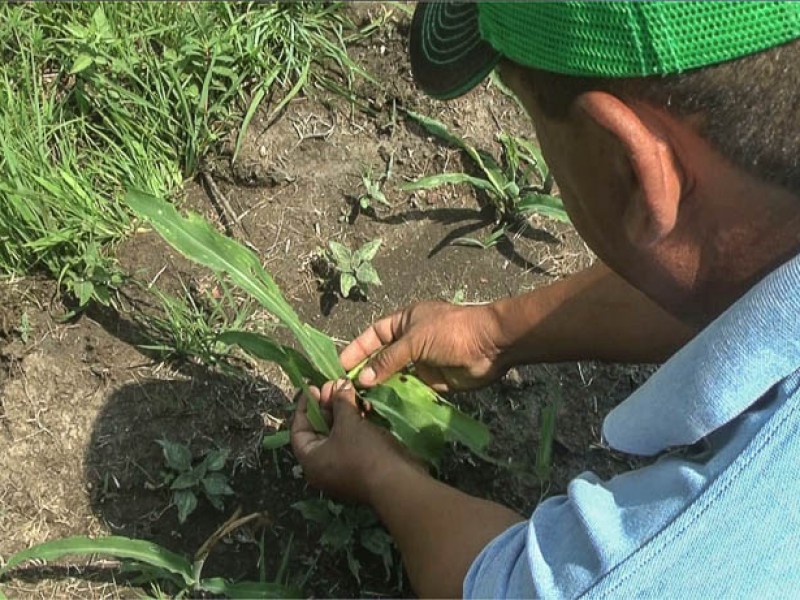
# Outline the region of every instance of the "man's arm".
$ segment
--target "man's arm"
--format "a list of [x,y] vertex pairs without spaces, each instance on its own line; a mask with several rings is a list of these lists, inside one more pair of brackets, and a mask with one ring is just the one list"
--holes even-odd
[[453,598],[461,597],[466,574],[475,559],[488,543],[511,526],[524,520],[522,516],[499,504],[468,495],[402,463],[394,473],[383,473],[375,480],[369,502],[387,528],[399,547],[412,587],[420,597]]
[[619,362],[662,362],[694,336],[696,331],[669,314],[599,261],[594,266],[549,286],[522,295],[499,300],[490,305],[497,316],[499,345],[504,348],[506,365],[592,359]]
[[419,303],[378,320],[343,350],[340,358],[344,367],[349,370],[372,356],[358,381],[367,387],[382,382],[413,361],[421,378],[441,391],[481,387],[498,378],[511,366],[528,363],[592,359],[621,362],[658,362],[666,359],[694,335],[695,331],[670,315],[600,262],[589,269],[558,282],[523,295],[499,300],[491,304],[472,306],[457,306],[442,302]]

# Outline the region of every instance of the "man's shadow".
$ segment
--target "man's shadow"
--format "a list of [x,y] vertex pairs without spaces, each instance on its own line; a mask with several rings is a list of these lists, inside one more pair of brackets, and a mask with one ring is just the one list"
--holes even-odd
[[[287,448],[266,454],[260,449],[267,423],[289,418],[289,401],[280,389],[265,380],[225,375],[206,371],[191,378],[179,380],[150,379],[124,385],[112,393],[96,421],[85,457],[84,468],[92,509],[114,534],[152,541],[190,558],[213,533],[240,507],[243,515],[258,512],[268,512],[271,525],[267,529],[266,573],[275,574],[286,546],[285,525],[303,529],[291,503],[307,496],[304,483],[292,475],[293,458]],[[205,451],[217,448],[231,450],[224,469],[235,495],[225,497],[224,511],[217,511],[198,489],[198,507],[182,525],[178,521],[176,508],[170,505],[171,491],[163,476],[168,470],[159,440],[181,443],[189,447],[195,460],[199,462]],[[234,579],[258,579],[259,531],[244,529],[229,535],[210,556],[203,576],[223,576]]]

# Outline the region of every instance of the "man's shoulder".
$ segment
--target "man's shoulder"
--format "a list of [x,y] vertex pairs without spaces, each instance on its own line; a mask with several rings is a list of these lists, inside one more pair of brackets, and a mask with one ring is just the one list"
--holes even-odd
[[792,540],[800,539],[800,515],[793,512],[794,499],[800,494],[800,404],[800,371],[796,372],[739,417],[693,448],[666,454],[648,467],[625,473],[606,482],[588,472],[572,481],[566,494],[545,500],[535,511],[529,522],[505,533],[488,546],[474,564],[465,586],[465,594],[476,596],[536,597],[617,596],[739,596],[752,584],[775,590],[800,587],[800,555],[789,549]]

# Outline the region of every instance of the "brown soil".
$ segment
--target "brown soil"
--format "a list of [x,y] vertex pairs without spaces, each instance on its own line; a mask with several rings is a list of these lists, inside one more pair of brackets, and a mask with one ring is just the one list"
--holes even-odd
[[[321,550],[317,526],[305,522],[291,505],[311,494],[293,469],[295,462],[286,449],[266,454],[259,449],[263,432],[286,426],[292,392],[285,377],[269,365],[236,377],[195,365],[158,364],[140,347],[145,335],[130,319],[98,308],[72,322],[62,322],[63,308],[52,304],[53,282],[27,280],[0,286],[0,557],[39,542],[73,534],[121,534],[150,539],[189,556],[240,505],[245,513],[267,510],[273,523],[267,534],[267,573],[274,573],[293,533],[290,573],[298,580],[309,572],[305,592],[315,596],[410,595],[410,589],[396,577],[386,580],[380,561],[362,551],[357,555],[364,567],[361,585],[349,574],[345,558]],[[442,145],[402,118],[400,106],[443,120],[481,147],[498,151],[494,137],[500,128],[533,137],[529,122],[516,105],[488,84],[459,100],[444,105],[423,98],[412,86],[404,46],[408,19],[398,17],[367,44],[353,49],[353,56],[377,76],[379,84],[358,83],[358,95],[369,99],[372,115],[320,90],[298,100],[270,128],[260,117],[254,118],[241,156],[233,166],[223,153],[206,170],[242,220],[231,230],[256,248],[302,317],[340,340],[349,340],[375,318],[403,305],[427,298],[451,299],[459,292],[466,301],[479,302],[532,289],[586,267],[593,259],[571,228],[540,219],[512,241],[488,250],[449,245],[456,236],[487,234],[492,222],[472,190],[460,187],[410,195],[397,189],[405,179],[467,167],[458,152]],[[513,460],[522,473],[476,460],[457,448],[448,456],[441,476],[454,485],[529,513],[543,495],[563,491],[570,478],[589,468],[605,476],[631,466],[599,445],[599,426],[605,413],[644,380],[650,369],[582,363],[521,368],[489,389],[455,398],[467,410],[479,414],[495,433],[491,454],[500,461]],[[236,495],[220,513],[203,501],[185,525],[179,525],[160,481],[163,462],[156,440],[166,438],[189,443],[196,455],[213,446],[232,448],[228,469]],[[384,241],[375,263],[384,285],[361,301],[339,300],[322,290],[314,271],[315,255],[332,239],[354,246],[378,236]],[[10,597],[134,596],[104,561],[87,567],[24,568],[2,587]],[[206,277],[149,233],[128,241],[117,252],[126,268],[146,282],[159,275],[159,286]],[[241,531],[220,543],[208,563],[206,574],[257,578],[258,549],[255,532]],[[352,214],[351,207],[365,169],[381,175],[391,155],[394,171],[384,190],[393,207],[377,207],[373,214]],[[540,410],[556,399],[560,399],[550,482],[534,478]],[[205,187],[198,182],[187,185],[186,204],[224,225]],[[375,6],[354,7],[365,17]]]

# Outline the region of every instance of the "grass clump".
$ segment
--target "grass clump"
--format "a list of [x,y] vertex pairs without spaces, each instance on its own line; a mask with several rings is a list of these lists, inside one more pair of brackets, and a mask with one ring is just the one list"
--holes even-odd
[[120,202],[124,188],[137,187],[166,198],[178,195],[183,181],[201,170],[205,156],[233,133],[240,148],[244,130],[261,102],[272,102],[274,115],[309,83],[326,84],[331,65],[346,79],[361,70],[346,56],[345,37],[352,27],[336,3],[295,2],[262,4],[161,2],[157,3],[52,3],[6,4],[0,7],[0,132],[0,276],[21,276],[40,269],[57,278],[83,308],[92,299],[108,304],[122,277],[108,253],[111,246],[130,232],[130,215]]

